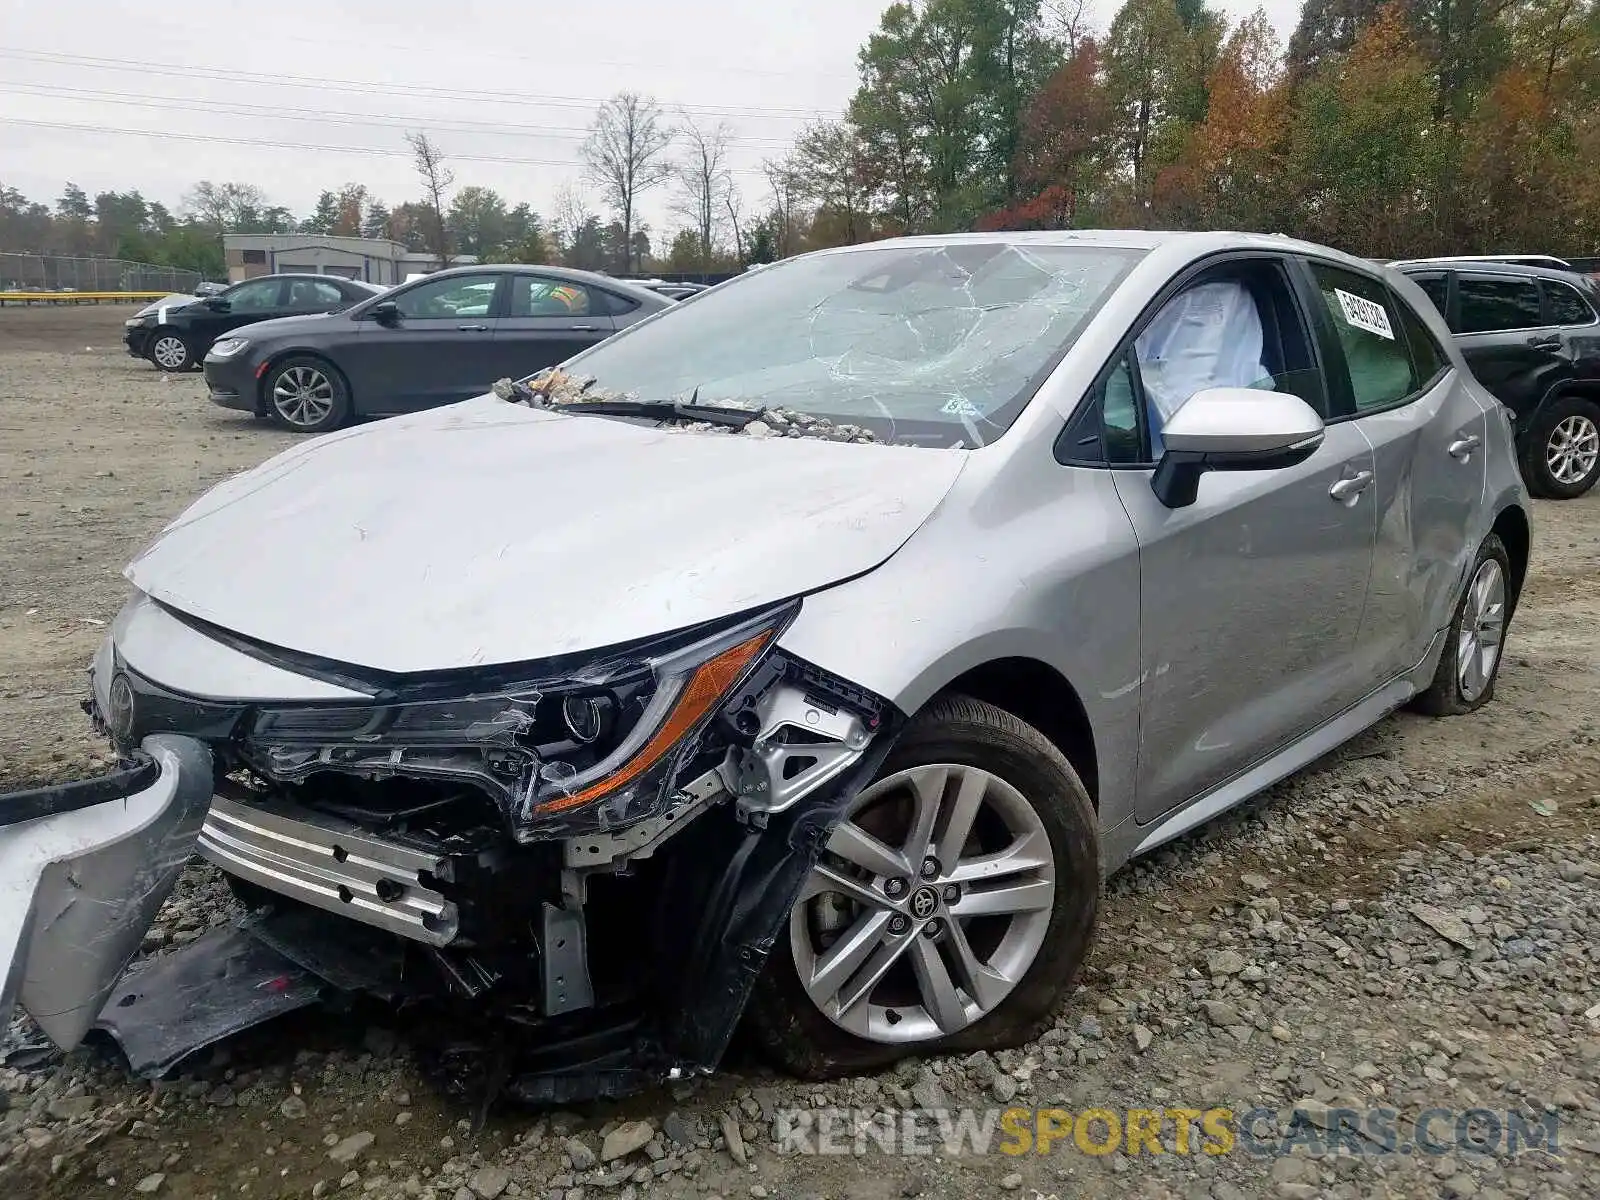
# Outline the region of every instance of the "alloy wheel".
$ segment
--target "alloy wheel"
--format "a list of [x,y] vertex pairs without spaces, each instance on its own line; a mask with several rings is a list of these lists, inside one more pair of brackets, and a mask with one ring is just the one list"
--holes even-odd
[[1457,656],[1457,680],[1463,699],[1469,703],[1477,701],[1488,688],[1501,651],[1506,617],[1506,578],[1500,563],[1494,559],[1485,559],[1479,566],[1468,587],[1459,630]]
[[188,349],[181,339],[172,335],[164,335],[156,340],[152,346],[151,355],[157,365],[167,370],[176,370],[181,368],[187,363],[189,356]]
[[1566,485],[1574,485],[1588,477],[1600,459],[1600,429],[1590,417],[1581,413],[1574,413],[1560,420],[1552,430],[1546,446],[1546,462],[1551,475],[1557,482]]
[[284,370],[274,382],[272,402],[276,411],[288,424],[302,428],[312,426],[324,420],[333,407],[334,395],[332,382],[325,373],[312,366],[298,365]]
[[791,953],[802,985],[815,1006],[840,1029],[872,1042],[902,1044],[937,1039],[962,1030],[998,1007],[1028,972],[1043,945],[1055,900],[1055,863],[1050,841],[1040,816],[1020,791],[996,775],[968,765],[934,764],[900,771],[866,788],[833,833],[790,918]]

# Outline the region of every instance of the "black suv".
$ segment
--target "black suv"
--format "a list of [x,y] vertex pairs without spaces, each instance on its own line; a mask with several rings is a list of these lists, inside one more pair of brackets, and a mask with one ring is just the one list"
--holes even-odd
[[277,317],[322,313],[341,309],[383,293],[384,287],[338,276],[314,274],[278,274],[252,278],[207,296],[172,296],[148,306],[125,322],[125,343],[131,356],[148,359],[161,369],[174,372],[188,370],[198,365],[217,338],[240,326]]
[[1570,499],[1586,493],[1600,477],[1600,283],[1576,272],[1481,260],[1456,259],[1405,262],[1393,264],[1417,282],[1439,308],[1477,379],[1514,412],[1523,475],[1532,492],[1549,498]]

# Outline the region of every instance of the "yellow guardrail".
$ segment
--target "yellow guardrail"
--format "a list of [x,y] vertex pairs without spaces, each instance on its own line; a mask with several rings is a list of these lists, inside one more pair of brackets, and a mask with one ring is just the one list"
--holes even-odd
[[158,300],[173,293],[166,291],[135,291],[79,292],[0,292],[0,304],[25,304],[44,303],[49,304],[119,302],[129,303]]

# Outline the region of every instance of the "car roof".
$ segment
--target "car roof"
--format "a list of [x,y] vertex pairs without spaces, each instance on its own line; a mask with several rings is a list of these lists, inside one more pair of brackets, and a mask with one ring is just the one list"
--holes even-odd
[[450,268],[428,274],[425,279],[477,274],[487,271],[520,275],[536,275],[582,285],[599,287],[644,303],[662,306],[666,298],[652,290],[622,279],[600,273],[562,267],[525,264],[504,264],[483,263]]
[[1366,272],[1386,270],[1385,266],[1327,246],[1298,239],[1282,234],[1223,230],[1201,231],[1104,229],[1025,231],[920,235],[901,237],[812,252],[823,256],[897,246],[929,246],[996,243],[1015,246],[1092,246],[1168,253],[1170,261],[1199,259],[1210,254],[1234,250],[1253,250],[1306,255],[1335,261]]
[[1453,255],[1394,260],[1388,265],[1397,266],[1419,264],[1446,264],[1456,262],[1487,263],[1501,263],[1512,265],[1544,266],[1559,269],[1571,269],[1571,264],[1556,256],[1536,254],[1506,254],[1502,255]]
[[1547,279],[1589,287],[1594,287],[1595,280],[1584,273],[1571,268],[1564,269],[1478,258],[1459,258],[1455,259],[1410,260],[1389,264],[1396,269],[1408,274],[1432,270],[1469,269],[1476,274],[1497,274],[1527,278]]

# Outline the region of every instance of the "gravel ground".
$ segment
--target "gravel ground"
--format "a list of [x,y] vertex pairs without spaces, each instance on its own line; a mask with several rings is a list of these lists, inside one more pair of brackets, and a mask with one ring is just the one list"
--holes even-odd
[[[1110,882],[1099,943],[1080,987],[1050,1032],[1018,1053],[903,1064],[893,1072],[818,1087],[772,1076],[744,1049],[716,1079],[571,1113],[493,1112],[486,1123],[431,1092],[392,1030],[365,1022],[306,1016],[243,1036],[172,1082],[140,1084],[102,1052],[0,1069],[0,1186],[22,1196],[546,1198],[713,1196],[876,1200],[910,1196],[1133,1197],[1595,1197],[1600,1191],[1600,617],[1600,492],[1535,511],[1535,565],[1512,632],[1497,701],[1479,715],[1438,722],[1402,713],[1240,811],[1122,872]],[[0,788],[80,773],[104,756],[77,709],[84,665],[124,594],[118,567],[204,486],[289,444],[291,438],[207,405],[197,376],[164,377],[120,352],[118,310],[0,310]],[[974,1153],[969,1145],[889,1155],[868,1137],[857,1154],[796,1153],[794,1111],[841,1111],[831,1145],[851,1150],[850,1116],[972,1107],[990,1115],[1014,1108],[1273,1111],[1252,1124],[1260,1145],[1286,1135],[1294,1154],[1200,1153],[1201,1128],[1180,1154],[1173,1120],[1161,1126],[1163,1152],[1085,1153],[1068,1137],[1047,1154]],[[149,948],[185,942],[229,910],[225,889],[198,867],[186,876],[150,938]],[[1447,1152],[1378,1154],[1381,1130],[1338,1142],[1339,1108],[1394,1110],[1398,1146],[1429,1109],[1451,1110],[1427,1127]],[[1490,1109],[1504,1128],[1480,1150],[1452,1144],[1455,1112]],[[1554,1119],[1557,1147],[1509,1150],[1506,1131]]]

